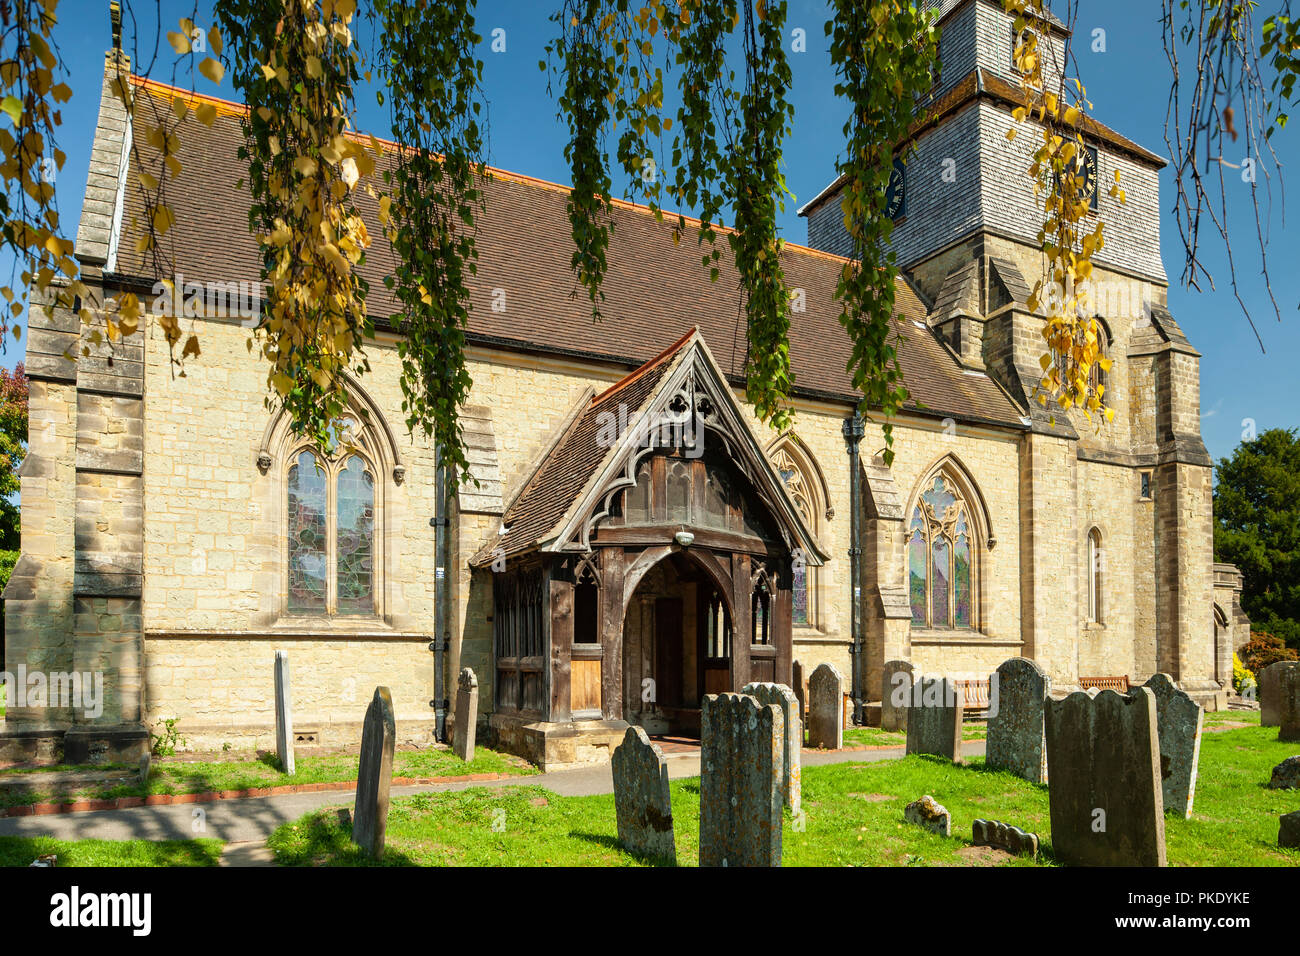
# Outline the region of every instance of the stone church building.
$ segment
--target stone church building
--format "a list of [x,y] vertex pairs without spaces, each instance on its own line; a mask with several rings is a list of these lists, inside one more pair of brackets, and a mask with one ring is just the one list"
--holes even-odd
[[[165,718],[195,748],[268,746],[273,736],[273,652],[289,651],[296,731],[307,743],[354,745],[374,686],[390,687],[402,741],[429,742],[446,684],[472,666],[491,739],[548,766],[602,759],[630,721],[660,732],[697,732],[701,696],[832,662],[850,676],[853,599],[860,599],[863,699],[880,700],[883,663],[906,658],[920,670],[978,679],[1015,655],[1037,660],[1061,690],[1088,678],[1166,674],[1212,708],[1224,701],[1237,634],[1231,569],[1212,567],[1211,462],[1200,435],[1199,356],[1167,309],[1159,230],[1158,156],[1098,122],[1085,130],[1096,186],[1122,173],[1126,205],[1096,188],[1096,212],[1107,224],[1093,293],[1112,366],[1105,376],[1110,425],[1042,407],[1036,399],[1043,319],[1025,304],[1043,264],[1028,164],[1032,133],[1007,141],[1017,97],[1011,20],[990,0],[942,2],[942,68],[893,183],[900,365],[912,400],[895,421],[895,460],[886,468],[879,418],[868,413],[861,445],[860,580],[850,580],[851,474],[844,429],[857,404],[834,290],[848,244],[834,183],[804,207],[809,245],[787,247],[782,264],[802,309],[791,316],[794,430],[778,435],[758,422],[744,399],[745,320],[733,270],[711,283],[695,248],[638,205],[616,205],[603,321],[594,325],[571,273],[565,187],[498,170],[488,180],[468,337],[472,395],[463,412],[473,479],[451,503],[445,565],[435,551],[439,467],[431,444],[405,429],[397,352],[399,307],[382,283],[393,262],[370,197],[357,195],[375,241],[365,267],[379,339],[366,348],[372,371],[349,384],[352,411],[334,448],[305,445],[266,404],[265,368],[247,348],[251,322],[227,301],[260,275],[239,158],[241,105],[218,101],[215,125],[188,127],[165,252],[197,315],[181,319],[203,348],[178,374],[156,321],[124,343],[81,357],[76,317],[32,309],[27,346],[31,430],[22,476],[22,556],[6,592],[6,668],[104,674],[102,714],[62,706],[10,707],[3,731],[7,751],[66,745],[68,758],[132,753]],[[96,301],[134,290],[158,309],[154,266],[135,250],[142,216],[128,120],[107,81],[126,60],[110,50],[76,251]],[[140,106],[165,111],[180,90],[132,77]],[[435,596],[444,591],[447,643],[439,649]]]

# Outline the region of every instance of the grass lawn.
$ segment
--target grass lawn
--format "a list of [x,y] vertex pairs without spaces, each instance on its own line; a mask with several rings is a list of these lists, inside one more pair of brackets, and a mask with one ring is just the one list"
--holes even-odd
[[[889,732],[873,727],[860,727],[846,726],[843,734],[845,747],[868,746],[904,746],[906,739],[905,731]],[[985,740],[987,731],[985,723],[964,723],[962,729],[963,740]]]
[[0,867],[29,866],[39,855],[57,854],[57,867],[121,867],[216,866],[221,855],[223,843],[216,839],[202,839],[163,841],[132,840],[128,841],[91,840],[65,841],[44,837],[30,838],[0,836]]
[[[298,756],[293,777],[283,774],[274,755],[207,762],[187,762],[170,758],[155,759],[147,787],[135,781],[75,788],[27,790],[0,790],[0,807],[46,802],[230,790],[356,780],[358,755]],[[393,772],[395,777],[437,777],[495,773],[530,774],[538,772],[525,761],[513,756],[479,747],[472,762],[464,763],[449,750],[423,750],[399,751],[394,755]],[[63,767],[12,769],[8,773],[62,770],[97,770],[116,769],[105,767]],[[6,773],[0,771],[0,782]]]
[[[803,773],[804,824],[800,829],[787,817],[783,839],[786,866],[885,865],[981,865],[989,853],[969,845],[971,820],[981,817],[1001,820],[1038,833],[1043,840],[1039,864],[1052,865],[1047,789],[1003,773],[986,772],[980,759],[959,768],[936,758],[915,756],[893,761],[806,767]],[[617,845],[613,795],[565,798],[530,785],[394,798],[388,822],[385,865],[457,865],[518,866],[541,865],[626,866],[645,864]],[[1300,808],[1300,793],[1266,789],[1272,767],[1299,748],[1276,742],[1276,728],[1245,727],[1204,734],[1194,818],[1166,820],[1168,856],[1171,866],[1300,865],[1300,852],[1276,847],[1279,814]],[[293,865],[364,865],[349,841],[349,831],[331,811],[321,811],[279,828],[269,842],[281,863]],[[693,778],[671,784],[679,862],[694,866],[698,859],[699,781]],[[952,812],[954,837],[945,839],[902,822],[903,806],[928,792]],[[1002,859],[1006,865],[1032,865],[1025,859]]]

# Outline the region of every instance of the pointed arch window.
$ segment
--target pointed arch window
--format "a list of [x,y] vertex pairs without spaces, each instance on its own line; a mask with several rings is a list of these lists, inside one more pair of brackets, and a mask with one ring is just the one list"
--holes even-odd
[[917,627],[971,629],[975,627],[976,564],[973,544],[974,534],[971,514],[964,496],[948,475],[938,474],[929,482],[912,509],[908,529],[906,557],[912,623]]
[[375,470],[367,458],[352,447],[354,423],[343,422],[338,433],[340,440],[327,450],[306,446],[298,448],[290,457],[286,476],[287,614],[299,616],[357,616],[377,614],[376,545],[376,499]]
[[[794,439],[787,439],[771,456],[773,466],[782,479],[789,495],[806,528],[814,535],[818,534],[819,517],[824,507],[820,501],[817,481],[803,455],[796,454],[792,447]],[[794,554],[792,562],[792,624],[797,627],[812,627],[817,625],[817,568],[809,566],[802,555]]]
[[1104,553],[1102,546],[1101,535],[1097,527],[1089,531],[1088,542],[1088,623],[1103,624],[1103,587]]

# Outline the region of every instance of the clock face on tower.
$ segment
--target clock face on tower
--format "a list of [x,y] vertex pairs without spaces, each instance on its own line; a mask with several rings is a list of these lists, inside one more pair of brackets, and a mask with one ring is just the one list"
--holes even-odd
[[898,220],[906,214],[905,193],[905,169],[903,163],[895,158],[886,191],[886,214],[893,220]]
[[1097,211],[1098,205],[1099,178],[1098,173],[1098,151],[1096,146],[1084,146],[1082,155],[1084,164],[1084,180],[1083,191],[1088,200],[1090,211]]

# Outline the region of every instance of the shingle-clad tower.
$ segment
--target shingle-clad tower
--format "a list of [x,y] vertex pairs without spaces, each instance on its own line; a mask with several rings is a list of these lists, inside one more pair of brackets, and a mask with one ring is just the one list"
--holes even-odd
[[[1043,318],[1025,304],[1046,264],[1036,239],[1043,219],[1028,173],[1036,136],[1031,128],[1008,140],[1023,95],[1013,64],[1014,21],[997,0],[932,0],[941,31],[940,62],[931,96],[909,135],[907,157],[896,181],[894,246],[898,265],[931,306],[928,325],[970,372],[985,372],[1002,385],[1024,412],[1027,428],[1021,444],[1019,539],[1021,569],[1055,567],[1052,573],[1021,573],[1022,655],[1035,658],[1058,678],[1124,673],[1137,680],[1164,671],[1202,699],[1219,698],[1231,655],[1215,647],[1212,607],[1211,462],[1200,435],[1199,357],[1167,309],[1168,280],[1161,261],[1158,188],[1163,159],[1099,122],[1088,120],[1082,137],[1092,169],[1093,215],[1105,224],[1105,246],[1094,257],[1096,272],[1089,292],[1113,367],[1104,375],[1105,398],[1116,414],[1109,425],[1039,403],[1035,394],[1041,371]],[[835,182],[804,207],[810,246],[840,255],[850,252]],[[1068,28],[1054,18],[1046,22],[1046,71],[1063,64]],[[1106,193],[1118,172],[1127,199],[1124,203]]]

